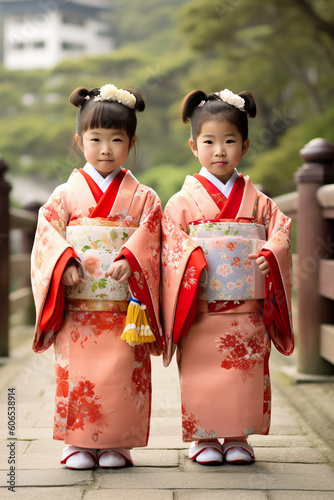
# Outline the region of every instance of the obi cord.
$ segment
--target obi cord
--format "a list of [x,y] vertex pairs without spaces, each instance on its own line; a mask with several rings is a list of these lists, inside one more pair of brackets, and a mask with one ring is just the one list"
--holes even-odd
[[150,343],[155,341],[155,337],[149,325],[146,313],[146,306],[136,299],[132,297],[129,300],[129,306],[128,304],[126,323],[121,339],[122,340],[126,341],[129,345],[133,346],[144,343]]

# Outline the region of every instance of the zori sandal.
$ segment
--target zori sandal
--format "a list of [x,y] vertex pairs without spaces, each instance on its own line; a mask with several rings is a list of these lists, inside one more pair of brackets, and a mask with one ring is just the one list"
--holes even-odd
[[98,464],[100,468],[119,468],[124,467],[129,465],[133,465],[133,463],[129,449],[119,448],[114,448],[112,449],[103,449],[99,450],[98,459]]
[[192,442],[189,449],[189,458],[193,461],[195,461],[200,464],[205,465],[221,464],[223,461],[223,453],[221,444],[218,442],[214,442],[209,441],[205,442]]
[[248,464],[255,460],[255,456],[254,451],[252,447],[249,442],[235,441],[231,441],[223,444],[223,452],[225,457],[225,461],[230,464]]
[[96,454],[96,450],[92,449],[87,449],[69,445],[63,449],[62,455],[61,464],[66,465],[67,468],[75,470],[88,470],[92,469],[97,465]]

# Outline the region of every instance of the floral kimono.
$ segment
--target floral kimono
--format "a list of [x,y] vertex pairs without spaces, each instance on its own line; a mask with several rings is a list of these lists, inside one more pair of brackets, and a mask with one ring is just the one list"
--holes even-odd
[[[269,433],[271,395],[268,363],[271,341],[282,354],[289,355],[293,350],[293,338],[291,322],[291,255],[289,238],[290,219],[283,215],[273,201],[256,189],[249,178],[239,175],[227,199],[206,177],[196,174],[187,177],[181,191],[172,197],[166,206],[162,224],[163,235],[162,254],[162,313],[167,346],[165,354],[165,365],[169,363],[177,345],[178,361],[181,383],[183,440],[190,441],[206,438],[247,436],[253,433],[264,434]],[[265,279],[255,262],[247,257],[252,253],[264,255],[269,262],[270,274]]]
[[[129,448],[147,445],[150,418],[151,386],[150,353],[161,354],[164,348],[159,318],[160,245],[161,207],[157,195],[149,188],[140,184],[129,171],[121,170],[104,193],[84,170],[74,170],[67,183],[58,187],[40,211],[32,257],[32,284],[37,314],[33,348],[37,352],[42,352],[54,344],[56,389],[54,424],[54,438],[76,446],[87,448]],[[133,296],[146,305],[150,326],[155,338],[154,342],[131,346],[121,338],[126,322],[130,287]],[[133,273],[130,279],[121,285],[105,275],[112,262],[122,257],[126,258]],[[86,283],[67,288],[60,282],[63,272],[70,258],[76,259]]]

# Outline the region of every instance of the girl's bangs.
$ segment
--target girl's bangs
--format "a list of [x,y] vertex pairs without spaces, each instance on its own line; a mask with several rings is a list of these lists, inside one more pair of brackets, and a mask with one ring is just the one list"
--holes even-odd
[[126,108],[124,114],[124,107],[119,105],[116,103],[106,103],[102,102],[98,105],[93,107],[86,115],[84,119],[83,127],[83,131],[90,129],[104,128],[107,129],[126,129],[126,117]]

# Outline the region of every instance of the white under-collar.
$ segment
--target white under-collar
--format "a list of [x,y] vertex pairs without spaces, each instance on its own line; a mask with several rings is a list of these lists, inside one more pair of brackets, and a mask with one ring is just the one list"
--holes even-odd
[[104,193],[115,178],[121,171],[122,167],[120,166],[113,171],[106,177],[104,178],[91,164],[87,162],[83,169],[95,182],[99,187],[102,191]]
[[235,183],[239,176],[237,169],[235,169],[226,184],[225,184],[221,181],[204,167],[202,167],[199,173],[201,175],[207,179],[214,184],[227,199]]

